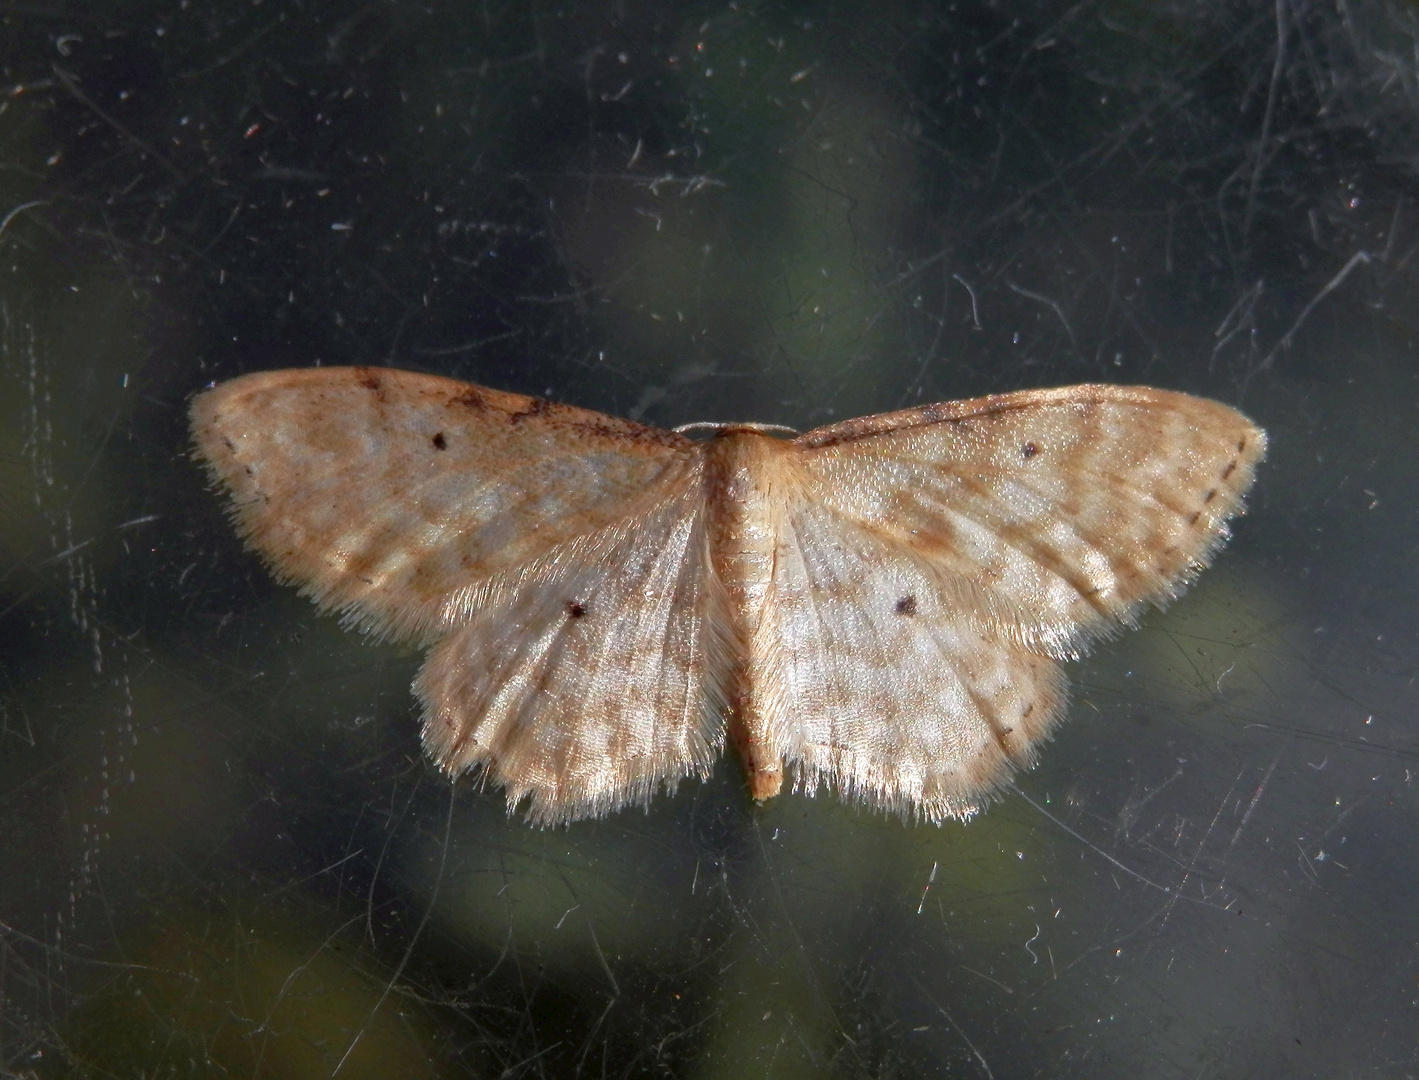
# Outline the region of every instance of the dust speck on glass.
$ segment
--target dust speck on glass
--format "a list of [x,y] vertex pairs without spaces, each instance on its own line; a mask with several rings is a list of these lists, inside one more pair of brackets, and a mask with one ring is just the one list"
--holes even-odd
[[[1414,310],[1419,16],[1380,2],[1081,7],[1047,4],[280,5],[211,1],[141,10],[15,7],[0,14],[0,1071],[8,1075],[485,1076],[1399,1076],[1419,1070],[1413,942],[1419,939],[1416,526]],[[662,496],[720,440],[692,421],[752,421],[766,506],[801,534],[840,538],[776,569],[798,587],[777,617],[819,627],[787,667],[692,604],[651,610],[681,674],[586,699],[622,715],[659,715],[686,672],[725,671],[665,729],[703,735],[675,792],[553,829],[529,829],[477,770],[452,783],[425,758],[420,703],[457,702],[476,667],[438,657],[467,644],[475,594],[415,626],[331,592],[356,635],[282,583],[312,584],[284,550],[251,557],[191,454],[188,409],[251,373],[356,366],[563,403],[663,440],[635,443],[659,480],[622,486],[647,509],[613,544],[618,581],[689,567],[692,506]],[[1031,637],[1030,606],[993,608],[971,631],[1014,627],[1004,663],[922,664],[914,651],[940,619],[942,577],[923,562],[861,559],[876,530],[822,531],[844,504],[922,520],[939,487],[882,483],[923,428],[813,444],[812,437],[947,403],[1084,385],[1148,386],[1214,405],[1134,448],[1135,524],[1199,517],[1213,539],[1249,473],[1240,461],[1213,499],[1183,474],[1226,471],[1202,433],[1205,416],[1249,417],[1271,437],[1242,529],[1183,597],[1081,660],[1065,626],[1111,627],[1127,596]],[[740,747],[751,779],[825,779],[877,806],[946,819],[922,828],[837,798],[748,798],[743,768],[716,756],[704,704],[772,685],[760,715],[804,718],[839,698],[987,714],[1033,678],[1072,690],[1037,767],[1000,780],[990,813],[955,821],[968,804],[880,786],[831,725],[800,745],[776,720]],[[605,687],[614,596],[570,577],[527,616],[587,645],[584,686]],[[995,424],[1001,476],[1050,475],[1069,427]],[[1011,539],[1078,555],[1095,584],[1126,567],[1068,512]],[[603,456],[523,455],[545,506],[616,470]],[[513,618],[477,629],[507,648],[464,653],[509,667],[482,716],[512,716],[540,675],[514,660]],[[410,480],[385,501],[325,496],[338,535],[401,529],[393,508],[430,492]],[[417,459],[442,478],[469,452],[458,425],[422,430]],[[488,518],[481,551],[519,552],[550,517]],[[953,529],[1000,538],[989,485],[977,482]],[[243,436],[289,450],[302,431],[256,409]],[[809,650],[837,640],[840,655],[891,657],[871,670],[824,666]],[[763,582],[747,539],[737,551],[742,609]],[[569,766],[616,748],[578,745],[532,755]],[[967,763],[984,744],[967,724],[946,757]],[[520,420],[532,437],[554,431],[556,405]],[[823,607],[832,593],[874,596],[875,607]],[[1106,486],[1075,476],[1082,513]],[[305,490],[320,498],[320,470],[292,468]],[[1135,598],[1170,594],[1163,572]],[[883,678],[905,654],[912,680]]]

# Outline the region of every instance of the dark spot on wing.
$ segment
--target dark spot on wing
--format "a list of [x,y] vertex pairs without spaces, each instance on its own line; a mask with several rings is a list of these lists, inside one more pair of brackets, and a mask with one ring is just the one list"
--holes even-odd
[[566,604],[566,609],[570,618],[575,619],[581,619],[586,613],[586,609],[584,605],[577,601],[568,601]]
[[447,442],[443,432],[437,432],[432,438],[432,443],[436,450],[442,451],[447,449]]
[[1204,503],[1208,503],[1214,499],[1217,494],[1217,489],[1213,488],[1206,493],[1203,500]]
[[384,381],[377,372],[369,369],[361,369],[364,373],[359,379],[359,385],[372,392],[377,400],[382,403],[386,400],[386,392],[384,388]]
[[1026,460],[1038,454],[1039,448],[1033,441],[1024,443],[1021,453]]
[[451,400],[450,404],[464,407],[476,411],[486,410],[487,406],[486,399],[479,389],[469,385],[462,394]]
[[1237,462],[1235,459],[1231,461],[1223,472],[1221,478],[1224,481],[1228,479],[1237,466]]
[[914,616],[917,612],[917,603],[914,596],[908,595],[899,599],[895,605],[895,609],[898,614],[906,616]]
[[534,418],[544,415],[552,407],[552,403],[544,399],[538,398],[531,398],[527,408],[521,411],[510,414],[509,419],[512,423],[516,424],[527,418]]

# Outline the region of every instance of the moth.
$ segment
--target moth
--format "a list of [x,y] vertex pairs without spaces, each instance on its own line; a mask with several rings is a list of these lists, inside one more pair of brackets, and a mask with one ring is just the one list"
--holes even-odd
[[196,456],[228,495],[235,528],[278,578],[370,634],[429,646],[415,683],[426,751],[448,775],[475,769],[535,824],[563,823],[643,803],[687,776],[706,777],[728,741],[742,762],[753,799],[773,798],[786,780],[810,795],[826,785],[847,800],[926,822],[969,817],[1022,765],[1063,714],[1067,687],[1058,663],[1180,593],[1223,543],[1266,448],[1266,435],[1232,407],[1167,390],[1100,385],[1022,391],[862,417],[781,439],[771,425],[711,424],[705,438],[435,376],[374,368],[317,368],[248,374],[197,394],[189,409]]

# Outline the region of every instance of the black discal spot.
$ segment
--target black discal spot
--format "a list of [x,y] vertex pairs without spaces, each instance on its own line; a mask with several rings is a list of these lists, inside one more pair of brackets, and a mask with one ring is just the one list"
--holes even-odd
[[432,443],[435,449],[442,451],[447,449],[447,442],[443,433],[438,431],[432,438]]
[[1222,474],[1222,480],[1227,480],[1235,469],[1237,465],[1236,460],[1232,460],[1228,465]]
[[1024,443],[1021,451],[1024,458],[1029,459],[1039,452],[1039,447],[1033,441]]
[[1213,488],[1207,492],[1203,499],[1204,503],[1208,503],[1214,499],[1217,493],[1217,489]]
[[1196,511],[1189,517],[1189,525],[1192,526],[1196,524],[1201,515],[1201,511]]
[[583,617],[586,613],[586,609],[583,604],[577,601],[567,601],[566,607],[569,617],[573,619],[578,619]]
[[912,616],[916,614],[917,610],[917,604],[914,596],[908,595],[898,600],[895,607],[896,613],[906,616]]

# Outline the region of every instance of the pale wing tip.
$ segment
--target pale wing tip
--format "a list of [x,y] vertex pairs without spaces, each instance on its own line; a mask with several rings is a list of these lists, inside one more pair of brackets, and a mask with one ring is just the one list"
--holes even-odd
[[1058,660],[1077,660],[1095,645],[1136,627],[1149,607],[1163,610],[1184,595],[1232,537],[1231,520],[1246,514],[1246,498],[1255,483],[1257,469],[1266,456],[1269,441],[1266,432],[1231,407],[1202,399],[1189,399],[1228,417],[1232,452],[1221,456],[1210,490],[1199,490],[1195,496],[1201,500],[1191,522],[1196,535],[1172,551],[1175,562],[1159,566],[1117,597],[1117,607],[1106,617],[1080,620],[1067,628],[1048,627],[1049,633],[1026,642]]
[[[219,451],[227,437],[219,430],[218,418],[220,405],[223,399],[222,385],[204,387],[193,395],[188,402],[188,431],[190,440],[189,457],[203,465],[211,481],[215,483],[222,479],[218,470]],[[230,452],[231,445],[228,439],[225,443]]]
[[[357,601],[332,600],[333,585],[321,577],[293,567],[273,543],[270,513],[254,467],[243,460],[236,430],[244,420],[239,400],[250,393],[292,381],[288,378],[304,369],[288,371],[256,372],[209,386],[194,394],[188,404],[190,445],[189,457],[203,469],[209,489],[220,498],[223,511],[244,547],[257,555],[277,584],[294,586],[322,612],[337,614],[346,628],[356,628],[378,639],[404,635],[393,619],[369,611]],[[310,369],[326,373],[337,369]]]

